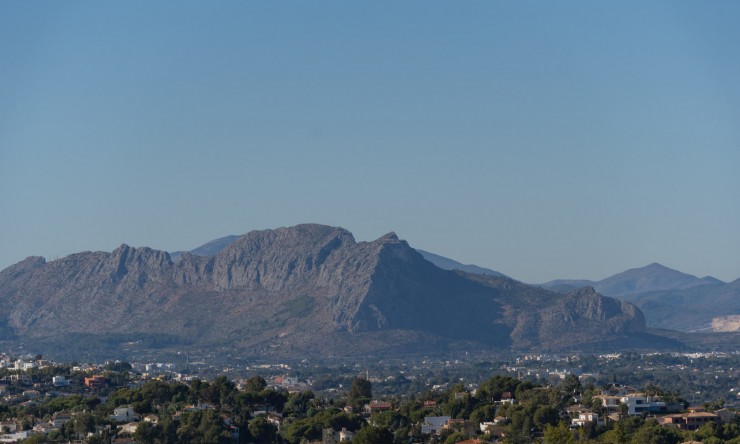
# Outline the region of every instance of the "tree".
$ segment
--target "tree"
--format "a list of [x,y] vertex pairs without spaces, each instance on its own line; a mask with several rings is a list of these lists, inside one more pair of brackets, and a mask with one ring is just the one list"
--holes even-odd
[[211,386],[212,393],[209,393],[211,398],[210,402],[215,404],[224,405],[230,403],[236,393],[235,384],[231,381],[229,381],[227,377],[222,375],[223,376],[216,377]]
[[281,428],[280,433],[284,440],[291,444],[297,444],[303,441],[307,441],[319,439],[321,436],[321,426],[313,421],[313,418],[304,418],[306,419],[296,420],[291,422],[289,418],[286,420]]
[[274,426],[266,420],[265,416],[260,416],[249,422],[248,429],[252,437],[253,442],[260,443],[266,443],[264,444],[275,442],[276,438],[276,430]]
[[725,403],[725,399],[717,399],[719,400],[714,400],[710,402],[707,402],[703,403],[703,407],[708,411],[713,412],[720,409],[724,408]]
[[496,401],[500,400],[503,392],[507,392],[515,393],[517,388],[522,382],[512,377],[502,376],[493,376],[488,380],[480,384],[478,398],[487,402]]
[[470,420],[475,423],[479,423],[493,420],[496,415],[496,406],[491,404],[486,404],[478,406],[470,415]]
[[458,431],[447,436],[444,441],[444,444],[455,444],[455,443],[469,439],[470,435],[464,432]]
[[372,385],[367,379],[355,377],[353,379],[348,398],[349,403],[356,407],[360,406],[372,399]]
[[95,418],[92,414],[88,413],[81,413],[83,414],[76,415],[73,420],[73,430],[76,435],[81,438],[84,438],[88,432],[91,432],[95,430]]
[[193,444],[200,443],[227,443],[232,441],[230,435],[225,429],[223,422],[217,413],[211,409],[206,411],[186,412],[181,417],[181,426],[177,431],[177,435],[179,442],[189,442]]
[[164,417],[157,426],[159,430],[159,444],[174,444],[179,443],[177,433],[177,426],[175,422],[169,417]]
[[577,393],[580,393],[581,389],[581,384],[579,379],[576,375],[572,374],[567,374],[562,383],[562,389],[568,396],[572,396]]
[[47,442],[47,438],[45,435],[41,434],[36,434],[38,435],[32,435],[25,439],[23,441],[24,444],[34,444],[45,443]]
[[132,370],[132,367],[130,363],[126,362],[115,362],[113,363],[109,363],[105,365],[104,369],[108,371],[115,372],[127,372]]
[[352,440],[353,444],[392,444],[394,438],[392,433],[386,429],[369,425],[359,430],[354,436]]
[[544,444],[574,444],[574,438],[573,434],[566,424],[561,421],[557,426],[547,425],[544,430]]
[[263,377],[258,375],[249,378],[246,382],[244,387],[244,391],[252,393],[257,393],[263,390],[267,387],[267,383]]
[[310,401],[315,398],[313,392],[309,391],[304,391],[290,394],[287,401],[284,406],[284,414],[289,415],[301,415],[306,413],[308,409]]
[[536,427],[543,428],[547,425],[554,425],[558,423],[559,418],[559,414],[558,409],[550,405],[540,405],[535,411],[533,417]]
[[133,436],[137,443],[146,444],[154,444],[159,437],[159,433],[156,426],[146,421],[143,421],[139,423]]
[[622,401],[618,402],[619,413],[620,419],[623,419],[628,417],[629,411],[629,407],[627,404],[623,403],[621,402]]
[[675,429],[661,426],[654,420],[650,420],[645,422],[634,434],[631,442],[635,444],[677,444],[682,442],[682,436]]

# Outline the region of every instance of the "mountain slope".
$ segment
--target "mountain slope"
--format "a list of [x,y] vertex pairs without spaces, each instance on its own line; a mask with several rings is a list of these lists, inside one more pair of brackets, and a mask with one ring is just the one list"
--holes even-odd
[[471,264],[466,265],[451,259],[429,252],[420,249],[416,249],[426,260],[432,263],[439,268],[446,270],[459,270],[468,273],[481,274],[485,275],[498,276],[500,277],[505,275],[497,271]]
[[310,224],[252,232],[231,241],[213,257],[184,253],[176,263],[166,252],[123,245],[112,252],[83,252],[47,263],[43,258],[29,258],[0,272],[0,303],[10,308],[0,316],[0,334],[65,346],[80,335],[113,336],[122,340],[162,335],[175,344],[203,347],[223,345],[246,354],[296,356],[303,354],[340,355],[414,349],[432,344],[438,347],[455,341],[495,348],[556,348],[632,337],[644,333],[644,317],[633,305],[599,295],[591,289],[564,295],[523,284],[507,278],[448,271],[434,266],[392,232],[372,242],[356,242],[350,232],[341,228]]

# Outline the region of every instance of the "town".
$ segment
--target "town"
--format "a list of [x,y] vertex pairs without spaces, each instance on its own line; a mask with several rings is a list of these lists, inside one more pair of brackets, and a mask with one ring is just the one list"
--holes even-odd
[[184,362],[147,362],[55,363],[40,355],[15,351],[0,354],[0,442],[5,443],[172,443],[176,442],[303,443],[484,443],[573,442],[740,443],[740,418],[737,414],[740,356],[736,353],[709,353],[566,355],[532,354],[484,359],[480,356],[436,357],[335,362],[230,363],[195,354]]

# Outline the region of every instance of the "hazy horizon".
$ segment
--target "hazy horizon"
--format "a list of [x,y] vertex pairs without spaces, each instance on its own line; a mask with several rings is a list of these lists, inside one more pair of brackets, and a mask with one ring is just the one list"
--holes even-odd
[[740,278],[740,62],[738,58],[740,5],[734,2],[507,3],[503,2],[244,3],[156,2],[95,3],[38,1],[4,3],[0,8],[0,54],[0,270],[35,254],[49,259],[87,250],[111,251],[123,243],[170,251],[189,249],[226,235],[309,222],[345,227],[359,240],[372,240],[392,230],[413,246],[465,263],[493,269],[525,282],[540,283],[559,278],[599,280],[618,272],[656,262],[694,276],[712,276],[727,282]]

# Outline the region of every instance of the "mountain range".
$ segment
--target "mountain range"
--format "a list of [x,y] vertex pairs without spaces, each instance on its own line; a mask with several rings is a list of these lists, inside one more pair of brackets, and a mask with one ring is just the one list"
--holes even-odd
[[[627,270],[613,275],[599,281],[563,279],[555,280],[537,286],[565,294],[584,287],[592,287],[601,294],[634,303],[644,312],[648,327],[681,331],[738,331],[740,326],[736,318],[740,313],[740,279],[731,283],[726,283],[709,275],[701,278],[675,270],[657,263],[653,263],[646,266]],[[469,273],[503,277],[508,277],[497,271],[471,264],[464,264],[446,257],[420,249],[416,249],[424,258],[438,267],[447,270],[457,270]],[[212,256],[235,240],[240,236],[227,236],[209,242],[190,251],[194,255]],[[174,252],[171,257],[176,258],[183,252]]]
[[20,340],[61,350],[103,338],[113,346],[139,340],[156,347],[227,347],[240,353],[257,356],[338,356],[443,350],[453,347],[475,347],[488,350],[554,350],[607,346],[638,346],[647,342],[678,344],[647,333],[643,314],[634,304],[603,296],[589,286],[562,294],[491,273],[477,274],[441,269],[391,232],[372,242],[357,242],[346,229],[313,224],[306,224],[219,239],[191,252],[172,254],[145,247],[137,248],[123,245],[111,252],[84,252],[47,262],[44,258],[30,257],[0,272],[0,304],[9,309],[0,314],[0,339]]
[[732,323],[733,316],[740,315],[740,278],[730,284],[709,276],[701,278],[674,270],[657,263],[653,263],[644,267],[631,269],[611,276],[599,281],[581,280],[554,280],[539,286],[563,293],[567,293],[581,287],[588,286],[605,295],[634,303],[644,312],[648,325],[652,327],[683,331],[697,331],[706,330],[727,331]]
[[699,286],[724,284],[724,282],[709,276],[701,278],[669,268],[657,263],[653,263],[646,266],[625,271],[606,278],[600,281],[580,280],[554,280],[541,285],[543,287],[567,292],[585,286],[592,286],[598,291],[610,296],[626,298],[632,295],[655,291],[688,289]]

